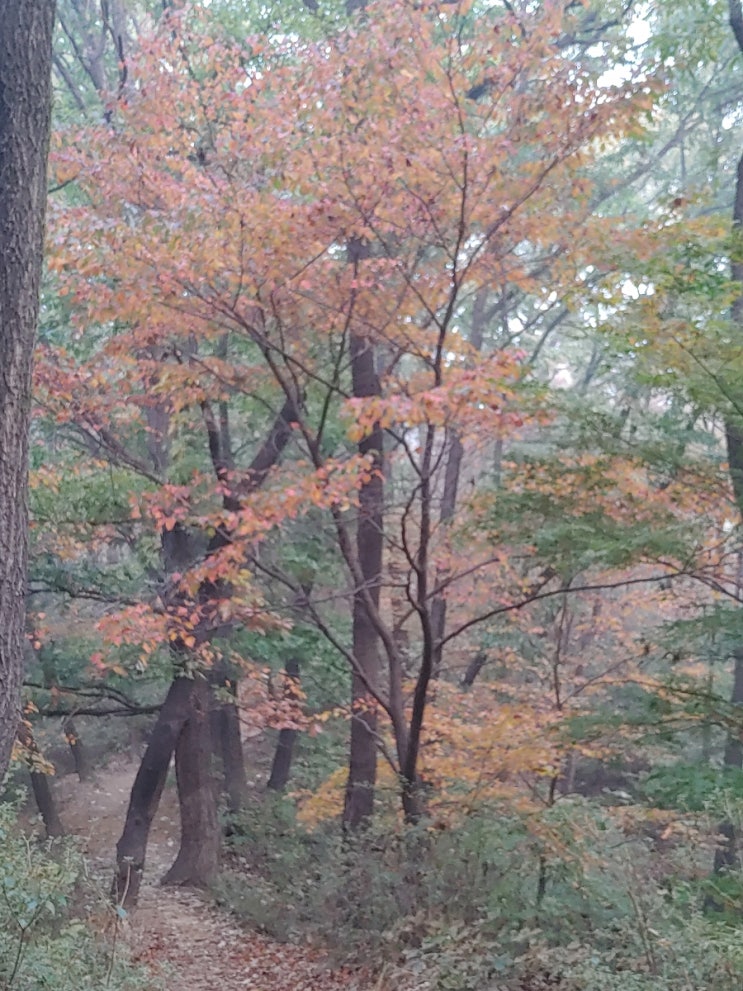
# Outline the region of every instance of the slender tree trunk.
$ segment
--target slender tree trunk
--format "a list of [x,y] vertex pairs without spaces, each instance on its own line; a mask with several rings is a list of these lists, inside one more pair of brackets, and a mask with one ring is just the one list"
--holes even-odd
[[195,683],[192,679],[177,677],[173,681],[156,721],[133,785],[123,832],[117,844],[117,868],[114,879],[112,893],[115,903],[130,912],[136,905],[144,869],[147,844],[151,825],[161,797],[174,749],[191,711],[191,697]]
[[[367,594],[375,608],[379,605],[383,550],[383,506],[384,502],[383,461],[383,431],[377,426],[359,443],[360,454],[372,456],[372,475],[360,490],[356,544],[357,556],[364,587],[355,589],[353,605],[352,632],[355,669],[352,676],[352,713],[350,737],[349,773],[347,782],[343,815],[344,827],[355,829],[372,817],[377,764],[377,705],[371,698],[369,689],[377,690],[380,675],[379,634],[367,610],[365,599]],[[375,365],[375,356],[372,342],[355,335],[351,339],[351,364],[354,397],[381,396],[381,388]]]
[[[464,449],[459,436],[452,431],[449,441],[449,449],[445,473],[439,520],[442,528],[451,523],[454,518]],[[433,638],[433,677],[438,678],[441,672],[443,653],[442,642],[445,634],[447,603],[445,592],[434,596],[431,605],[431,622]],[[447,569],[437,569],[435,578],[436,584],[444,580],[448,574]]]
[[[290,728],[280,729],[269,780],[266,786],[268,790],[283,791],[288,782],[290,774],[294,748],[298,730]],[[300,675],[299,662],[297,658],[291,658],[286,665],[286,679],[298,687]]]
[[[445,533],[455,517],[464,450],[463,444],[456,430],[449,430],[448,451],[439,514],[440,530]],[[433,643],[433,677],[438,678],[441,672],[443,657],[443,641],[446,630],[447,599],[445,592],[434,595],[431,605],[431,624]],[[488,289],[482,287],[476,294],[473,306],[470,342],[473,348],[478,352],[482,349],[486,319],[486,309],[488,297]],[[434,579],[434,588],[446,579],[449,570],[437,568]]]
[[[743,262],[740,251],[740,241],[743,236],[743,155],[740,156],[737,169],[732,224],[735,241],[731,269],[732,279],[739,284],[740,290],[732,306],[732,322],[739,333],[743,332]],[[743,427],[740,416],[731,410],[726,419],[726,441],[731,480],[739,513],[743,519]],[[719,827],[722,843],[715,852],[714,867],[716,872],[735,867],[739,861],[735,828],[731,822],[722,822]],[[743,7],[740,0],[728,0],[730,25],[741,54],[743,54]],[[743,705],[743,647],[739,647],[735,653],[734,684],[731,700],[734,705]],[[741,768],[743,764],[743,746],[739,740],[730,736],[725,750],[724,761],[726,766]]]
[[196,676],[190,700],[189,715],[176,744],[175,761],[181,819],[181,844],[176,860],[163,879],[162,884],[207,886],[214,880],[218,871],[221,839],[212,766],[213,746],[210,729],[211,690],[207,679]]
[[28,546],[27,477],[32,358],[38,313],[46,196],[46,166],[49,136],[51,96],[51,42],[55,7],[54,0],[2,0],[0,7],[0,260],[0,381],[0,781],[4,777],[17,728],[23,667],[25,594]]

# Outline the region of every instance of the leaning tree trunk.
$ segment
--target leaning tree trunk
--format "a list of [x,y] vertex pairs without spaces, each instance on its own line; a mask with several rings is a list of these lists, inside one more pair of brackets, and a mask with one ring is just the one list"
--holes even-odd
[[117,845],[117,866],[112,892],[115,903],[128,911],[136,906],[144,868],[146,851],[150,828],[164,788],[173,752],[191,712],[191,698],[196,681],[185,677],[174,678],[154,725],[146,751],[143,757],[132,788],[124,829]]
[[0,5],[0,260],[0,403],[0,780],[4,777],[18,724],[24,648],[24,606],[27,562],[27,468],[32,358],[38,312],[46,195],[46,167],[50,122],[51,90],[51,45],[55,0],[1,0]]

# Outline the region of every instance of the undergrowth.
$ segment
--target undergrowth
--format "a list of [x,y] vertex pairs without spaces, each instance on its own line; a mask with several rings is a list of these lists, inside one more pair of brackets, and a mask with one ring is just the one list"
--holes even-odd
[[[124,947],[115,945],[116,923],[104,894],[88,876],[84,861],[74,844],[68,841],[42,841],[24,834],[17,822],[17,804],[0,802],[0,990],[5,991],[127,991],[154,990],[151,978],[143,970],[131,966]],[[106,940],[99,931],[103,924],[113,934]]]
[[[251,925],[281,940],[317,940],[341,962],[377,965],[394,986],[397,975],[414,975],[418,986],[447,991],[550,987],[570,991],[740,991],[743,972],[743,942],[741,928],[743,878],[734,874],[713,885],[709,878],[712,841],[693,819],[666,819],[657,827],[647,810],[616,810],[599,807],[581,799],[569,799],[544,812],[516,815],[494,804],[462,819],[455,828],[374,831],[350,839],[331,826],[308,832],[295,822],[291,800],[273,797],[245,815],[234,841],[232,866],[219,882],[219,900]],[[724,911],[709,906],[724,891]]]

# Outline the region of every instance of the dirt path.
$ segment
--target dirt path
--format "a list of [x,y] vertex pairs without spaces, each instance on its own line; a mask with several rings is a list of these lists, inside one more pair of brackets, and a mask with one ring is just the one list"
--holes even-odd
[[[122,937],[131,949],[134,959],[148,966],[157,980],[152,983],[169,991],[335,991],[364,988],[356,976],[346,969],[329,970],[320,954],[308,948],[282,944],[240,927],[235,919],[192,890],[160,887],[158,882],[177,853],[178,815],[174,790],[166,789],[153,825],[148,851],[147,870],[138,909],[122,927]],[[131,762],[115,761],[98,773],[95,781],[82,784],[72,777],[59,780],[56,788],[66,829],[82,838],[93,870],[105,878],[112,875],[115,844],[121,831],[135,769]]]

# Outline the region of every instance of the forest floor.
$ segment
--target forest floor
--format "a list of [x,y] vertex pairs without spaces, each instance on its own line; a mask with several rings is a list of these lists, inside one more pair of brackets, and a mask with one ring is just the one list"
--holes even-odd
[[[126,945],[133,960],[147,966],[153,974],[153,988],[170,991],[334,991],[383,987],[345,968],[331,967],[322,953],[313,948],[281,943],[244,928],[227,912],[217,907],[207,896],[190,889],[160,886],[158,882],[174,859],[178,848],[178,812],[175,791],[171,787],[164,792],[149,840],[146,875],[137,909],[121,927],[116,939]],[[66,831],[81,838],[93,873],[106,881],[113,873],[115,844],[121,833],[136,765],[122,758],[97,771],[94,781],[80,783],[71,775],[57,780],[55,789]]]

